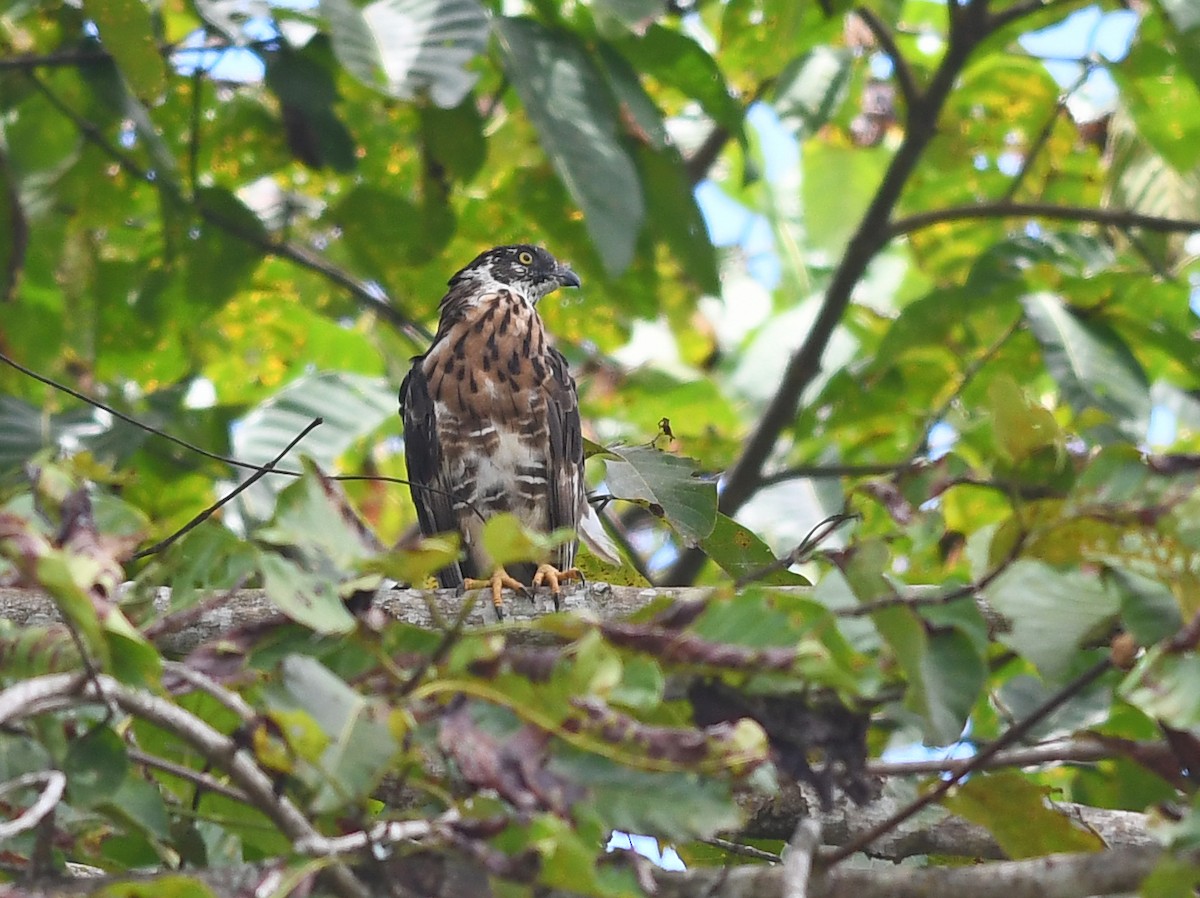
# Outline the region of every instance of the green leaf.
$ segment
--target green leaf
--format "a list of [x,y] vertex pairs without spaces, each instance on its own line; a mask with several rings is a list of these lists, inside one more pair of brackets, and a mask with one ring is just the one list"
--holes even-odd
[[473,98],[468,97],[466,101],[453,108],[445,109],[435,106],[422,107],[419,111],[422,139],[427,150],[451,175],[463,182],[469,182],[484,164],[487,154],[487,143],[483,132],[484,122]]
[[8,302],[13,298],[25,260],[25,253],[28,241],[28,225],[7,155],[0,146],[0,302]]
[[346,608],[339,593],[337,580],[331,577],[331,571],[309,571],[292,561],[273,552],[259,551],[257,564],[263,579],[263,587],[269,599],[288,617],[318,633],[329,634],[347,633],[355,628],[355,620]]
[[690,773],[651,773],[628,768],[595,754],[568,749],[556,754],[549,764],[550,771],[589,788],[590,800],[587,806],[603,823],[606,828],[657,836],[666,839],[704,838],[723,830],[735,829],[740,823],[740,812],[730,793],[728,784]]
[[319,8],[328,23],[335,53],[349,72],[369,86],[404,100],[427,96],[437,105],[446,108],[457,106],[467,96],[478,76],[466,67],[485,47],[489,25],[485,9],[474,0],[376,0],[360,8],[351,0],[320,0]]
[[819,46],[791,62],[779,76],[774,88],[772,104],[782,123],[804,138],[813,135],[831,118],[845,100],[853,70],[853,57],[850,50]]
[[1073,650],[1079,648],[1087,638],[1109,625],[1119,609],[1119,600],[1112,586],[1079,570],[1060,570],[1039,561],[1021,559],[1013,563],[984,589],[983,594],[992,607],[1011,621],[1011,629],[1000,634],[999,640],[1036,664],[1045,677],[1054,679],[1066,674],[1075,657]]
[[339,172],[347,172],[355,168],[355,140],[334,110],[338,95],[332,72],[316,58],[316,53],[291,51],[285,43],[277,52],[268,56],[265,83],[278,96],[289,146],[294,156],[314,168],[329,166]]
[[570,528],[561,528],[549,534],[541,534],[526,528],[514,514],[504,513],[489,518],[483,526],[481,539],[485,550],[495,565],[502,567],[515,562],[544,562],[555,547],[576,537],[575,531]]
[[111,54],[134,93],[143,98],[154,98],[166,88],[166,65],[158,50],[149,5],[143,0],[87,0],[85,7],[86,13],[96,24],[104,48]]
[[1121,696],[1148,716],[1160,720],[1176,729],[1190,729],[1200,724],[1200,657],[1194,653],[1183,653],[1172,651],[1160,644],[1151,648],[1138,662],[1118,689]]
[[97,898],[217,898],[214,892],[202,882],[191,877],[175,874],[154,877],[151,882],[120,882],[107,885],[95,890],[91,894]]
[[988,383],[988,398],[997,442],[1010,461],[1020,463],[1041,449],[1049,447],[1057,450],[1060,455],[1065,453],[1065,438],[1050,411],[1029,398],[1011,375],[1001,374]]
[[694,40],[679,31],[656,24],[648,28],[640,40],[624,42],[622,49],[639,70],[697,100],[710,117],[740,139],[742,132],[743,109],[728,89],[723,73],[710,54]]
[[166,805],[158,788],[138,775],[126,775],[114,792],[111,783],[106,783],[106,797],[100,804],[102,809],[128,826],[164,843],[170,839],[170,828]]
[[546,152],[570,194],[583,211],[588,233],[610,275],[616,276],[630,266],[644,215],[643,197],[635,166],[619,139],[617,116],[603,81],[582,47],[567,35],[554,34],[532,20],[503,17],[496,21],[496,30],[503,53],[505,70],[517,91]]
[[1105,846],[1103,840],[1094,832],[1075,825],[1070,817],[1047,806],[1049,787],[1033,783],[1020,774],[1008,771],[979,774],[960,786],[941,802],[952,812],[986,828],[996,839],[1007,857],[1016,860],[1063,852],[1101,851]]
[[228,299],[245,286],[245,280],[264,255],[263,244],[267,238],[262,223],[232,192],[220,187],[205,187],[197,190],[195,202],[202,214],[190,234],[187,249],[187,289],[192,319],[202,319],[223,305]]
[[[279,466],[295,469],[302,454],[312,457],[322,469],[334,467],[342,454],[355,442],[398,414],[395,390],[386,380],[353,374],[330,372],[303,376],[295,380],[253,410],[234,428],[232,452],[238,459],[254,464],[266,464],[317,417],[323,418],[324,424],[316,428],[283,459]],[[265,477],[240,496],[253,516],[263,518],[269,514],[276,494],[288,481],[278,477]]]
[[1146,26],[1120,66],[1114,68],[1114,76],[1120,88],[1122,98],[1137,125],[1139,134],[1178,172],[1188,172],[1200,162],[1200,86],[1189,73],[1195,69],[1181,63],[1181,55],[1169,46],[1162,21],[1149,16]]
[[362,696],[313,658],[293,654],[284,659],[281,666],[284,686],[297,706],[312,715],[330,741],[321,756],[322,784],[313,802],[314,812],[325,812],[344,807],[368,795],[389,768],[399,747],[382,716],[383,709]]
[[[736,580],[761,570],[776,561],[776,557],[767,544],[750,530],[728,516],[718,513],[715,526],[710,534],[699,543],[700,547],[719,567]],[[810,585],[806,578],[785,568],[776,570],[755,581],[767,585]]]
[[[980,654],[967,634],[953,630],[930,633],[919,615],[906,606],[894,606],[875,611],[870,616],[877,630],[887,643],[908,680],[904,705],[922,718],[925,739],[934,744],[945,744],[959,738],[976,697],[986,677],[986,669]],[[895,591],[882,572],[890,560],[886,547],[877,540],[859,545],[844,572],[855,597],[863,604],[892,596]]]
[[1022,302],[1031,330],[1041,345],[1047,367],[1068,401],[1078,414],[1089,408],[1098,408],[1113,416],[1125,432],[1135,440],[1143,437],[1151,409],[1148,384],[1143,371],[1128,347],[1111,331],[1091,321],[1082,320],[1051,293],[1038,293],[1023,297]]
[[129,761],[123,740],[108,726],[96,726],[69,744],[63,764],[63,772],[67,775],[69,800],[71,804],[83,808],[90,808],[111,800],[116,786],[124,780],[129,768]]
[[423,537],[412,547],[406,542],[404,548],[395,548],[391,552],[368,561],[362,565],[362,570],[380,573],[401,582],[420,586],[431,576],[457,559],[460,553],[460,538],[456,533],[433,537]]
[[605,458],[607,486],[616,498],[641,503],[657,516],[664,517],[687,541],[698,544],[711,535],[717,523],[717,495],[715,482],[696,479],[696,462],[691,459],[674,455],[646,446],[608,447],[607,452],[616,458]]

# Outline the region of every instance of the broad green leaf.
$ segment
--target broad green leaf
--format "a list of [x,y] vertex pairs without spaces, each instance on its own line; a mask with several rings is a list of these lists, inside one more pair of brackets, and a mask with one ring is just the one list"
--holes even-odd
[[313,808],[317,813],[353,806],[370,792],[389,768],[399,747],[382,716],[383,710],[355,691],[315,659],[299,655],[289,655],[281,665],[284,686],[297,706],[311,714],[331,741],[321,757],[322,784],[313,802]]
[[986,828],[997,840],[1007,857],[1016,860],[1063,852],[1100,851],[1106,846],[1098,834],[1074,823],[1069,816],[1046,805],[1050,788],[1035,784],[1016,772],[1000,771],[981,774],[958,786],[942,803],[954,813]]
[[339,572],[332,570],[309,571],[292,561],[274,552],[259,550],[257,564],[263,579],[263,587],[268,597],[288,617],[318,633],[327,634],[347,633],[355,628],[355,620],[344,605],[335,576]]
[[334,490],[332,482],[325,480],[309,459],[305,458],[303,477],[288,486],[279,496],[274,517],[268,526],[257,529],[254,533],[255,540],[286,548],[293,557],[299,555],[309,559],[317,553],[328,561],[335,571],[355,571],[360,563],[375,556],[380,548],[378,542],[353,515],[343,496]]
[[697,544],[712,534],[717,521],[717,496],[715,483],[698,479],[695,461],[646,446],[608,447],[607,453],[616,458],[606,458],[606,482],[610,492],[617,498],[641,503],[656,515],[663,517],[688,541]]
[[419,111],[421,124],[421,135],[428,152],[454,177],[464,182],[469,182],[481,168],[487,156],[487,143],[483,132],[484,122],[473,98],[469,97],[456,107],[445,109],[435,106],[422,107]]
[[0,470],[19,468],[42,449],[56,448],[62,440],[79,440],[102,431],[104,427],[90,407],[60,414],[47,414],[45,409],[35,407],[15,397],[0,394]]
[[1027,397],[1013,377],[1002,374],[988,382],[988,397],[997,441],[1001,449],[1013,463],[1021,463],[1041,448],[1054,448],[1061,456],[1065,451],[1065,438],[1050,411]]
[[196,203],[201,215],[187,237],[187,286],[189,320],[202,320],[220,307],[237,292],[245,287],[245,280],[263,257],[266,234],[261,222],[234,194],[223,188],[207,187],[197,190]]
[[819,46],[794,60],[780,75],[774,87],[772,104],[782,123],[804,137],[814,135],[833,115],[845,100],[853,70],[853,58],[850,50]]
[[377,0],[360,7],[350,0],[320,0],[319,8],[328,25],[336,55],[349,72],[366,84],[403,100],[427,96],[437,105],[447,109],[458,105],[465,98],[478,77],[467,66],[485,47],[488,30],[486,11],[474,0]]
[[[330,372],[304,376],[294,381],[250,412],[234,429],[233,453],[239,460],[260,465],[268,463],[293,439],[318,417],[325,423],[317,427],[282,460],[278,466],[295,470],[301,455],[308,455],[323,469],[335,467],[340,456],[355,442],[398,414],[395,389],[383,379],[351,374]],[[260,518],[268,516],[276,493],[289,481],[286,477],[267,476],[241,495],[252,514]]]
[[1090,635],[1094,635],[1110,623],[1119,610],[1119,599],[1113,587],[1100,579],[1075,569],[1061,570],[1039,561],[1021,559],[1013,563],[984,589],[983,593],[992,608],[1010,620],[1011,628],[998,636],[1001,641],[1034,663],[1047,678],[1059,678],[1068,671],[1078,649]]
[[665,84],[698,101],[708,115],[734,135],[741,135],[744,111],[729,90],[722,72],[716,62],[699,43],[679,31],[658,24],[649,26],[639,40],[629,40],[621,45],[621,49],[638,69]]
[[[719,567],[736,580],[762,570],[776,561],[775,555],[764,541],[750,530],[728,516],[718,513],[715,526],[710,535],[700,542],[700,547]],[[805,577],[783,568],[768,573],[754,581],[769,585],[810,585]]]
[[111,800],[115,789],[124,779],[129,768],[129,761],[123,740],[109,726],[95,726],[84,735],[70,742],[63,764],[63,771],[67,776],[68,799],[72,805],[82,808],[91,808]]
[[645,209],[635,164],[618,139],[618,118],[603,80],[582,47],[568,36],[552,33],[531,19],[498,18],[496,27],[506,71],[518,93],[544,149],[575,202],[582,208],[586,228],[610,276],[620,275],[631,264]]
[[363,564],[362,570],[377,572],[401,582],[420,586],[431,576],[457,559],[460,552],[460,539],[456,533],[433,537],[423,537],[414,545],[406,544]]
[[217,898],[216,894],[204,883],[192,877],[175,874],[154,876],[152,884],[134,881],[113,883],[94,890],[91,894],[97,898],[147,898],[152,893],[155,898]]
[[628,768],[595,754],[568,750],[556,754],[549,764],[551,771],[587,787],[589,791],[588,810],[602,821],[606,828],[657,836],[666,839],[705,838],[717,832],[735,827],[740,823],[740,813],[727,784],[691,773],[649,773]]
[[561,528],[549,534],[541,534],[526,528],[514,514],[505,513],[490,517],[482,527],[482,545],[496,566],[505,566],[511,563],[528,561],[539,562],[545,561],[556,546],[575,538],[575,532],[569,528]]
[[166,88],[166,64],[158,49],[149,5],[142,0],[89,0],[85,5],[87,15],[95,21],[103,46],[112,56],[135,94],[144,98],[154,98]]
[[1081,319],[1052,294],[1038,293],[1024,297],[1022,302],[1031,330],[1041,345],[1047,367],[1068,401],[1078,414],[1089,408],[1097,408],[1111,415],[1127,434],[1136,439],[1143,437],[1150,411],[1149,385],[1140,366],[1126,345],[1112,332],[1092,322]]
[[1126,106],[1137,125],[1139,134],[1178,172],[1189,172],[1200,162],[1200,86],[1195,78],[1198,66],[1184,64],[1180,54],[1167,43],[1164,24],[1157,16],[1147,17],[1143,31],[1120,66],[1115,68],[1113,73]]
[[1119,690],[1122,697],[1150,717],[1158,719],[1177,729],[1191,729],[1200,724],[1200,655],[1190,652],[1179,652],[1160,645],[1151,648],[1138,662],[1122,683]]
[[161,792],[152,784],[138,775],[127,775],[120,782],[119,786],[114,791],[112,782],[106,783],[106,800],[99,803],[102,809],[125,824],[163,842],[170,840],[170,829],[167,809]]
[[293,52],[284,45],[268,58],[265,81],[278,97],[289,146],[294,156],[314,168],[321,168],[327,165],[339,172],[351,171],[356,164],[354,138],[338,117],[333,107],[338,98],[332,72],[314,58],[314,54]]
[[[871,614],[871,620],[888,645],[909,681],[903,704],[922,718],[925,739],[932,744],[946,744],[959,738],[986,674],[982,658],[967,635],[957,631],[929,632],[924,622],[914,610],[902,605],[880,609]],[[868,603],[893,596],[896,592],[883,573],[889,559],[886,548],[881,542],[873,541],[859,545],[844,570],[847,581],[860,603]]]
[[0,302],[8,302],[13,298],[25,260],[25,253],[29,236],[28,225],[7,155],[0,145]]

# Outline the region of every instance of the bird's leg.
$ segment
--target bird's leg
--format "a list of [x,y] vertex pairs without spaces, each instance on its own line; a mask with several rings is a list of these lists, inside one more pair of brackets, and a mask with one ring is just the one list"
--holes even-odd
[[572,580],[584,581],[584,577],[581,571],[574,567],[563,570],[558,569],[552,565],[544,563],[538,566],[531,584],[534,591],[544,583],[550,588],[555,608],[559,611],[561,596],[561,581]]
[[490,588],[494,607],[498,619],[503,621],[502,598],[502,590],[506,587],[520,594],[527,594],[526,587],[514,578],[501,566],[496,568],[490,578],[484,579],[468,578],[464,579],[464,589]]

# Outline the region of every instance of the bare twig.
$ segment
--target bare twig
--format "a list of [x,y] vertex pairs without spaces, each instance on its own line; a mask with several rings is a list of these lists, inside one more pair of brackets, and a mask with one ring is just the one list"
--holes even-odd
[[920,92],[913,72],[898,46],[891,31],[874,10],[866,6],[860,6],[855,9],[855,13],[872,34],[881,49],[891,62],[898,87],[906,105],[910,106],[918,100]]
[[701,840],[703,843],[735,855],[771,863],[778,863],[782,859],[780,855],[760,849],[754,846],[718,837]]
[[239,803],[247,803],[247,796],[239,790],[234,789],[207,773],[184,766],[131,747],[126,749],[127,755],[132,762],[154,769],[191,783],[206,791],[215,793]]
[[[793,421],[805,390],[820,371],[821,358],[849,304],[853,290],[870,263],[892,238],[889,221],[904,188],[937,129],[937,119],[960,74],[978,43],[987,37],[985,9],[949,4],[951,23],[948,46],[942,60],[920,97],[908,107],[904,137],[826,288],[824,300],[803,344],[789,358],[778,386],[733,465],[725,473],[719,506],[722,512],[731,516],[759,489],[760,474],[784,429]],[[667,585],[691,582],[702,567],[705,555],[694,548],[685,552],[663,580]]]
[[888,237],[895,237],[946,222],[1003,217],[1038,218],[1093,223],[1122,229],[1139,228],[1160,233],[1190,233],[1200,231],[1200,220],[1178,219],[1144,214],[1129,210],[1065,206],[1052,203],[1006,201],[947,207],[914,214],[894,221],[887,228]]
[[744,574],[735,581],[735,588],[742,588],[780,570],[784,570],[805,559],[830,535],[848,521],[856,519],[859,515],[850,513],[838,513],[828,517],[814,526],[802,541],[791,551],[767,565]]
[[[97,702],[114,705],[128,715],[144,720],[181,738],[213,764],[224,769],[245,794],[249,802],[268,817],[293,843],[324,838],[286,796],[277,794],[274,782],[248,753],[239,751],[237,743],[181,707],[157,695],[128,687],[107,674],[85,679],[76,674],[54,674],[25,680],[0,692],[0,725],[49,710]],[[328,870],[333,885],[341,898],[369,898],[370,892],[348,867],[334,861]]]
[[69,119],[86,139],[101,150],[134,178],[152,186],[181,207],[187,209],[212,225],[268,254],[277,256],[319,274],[333,284],[346,290],[363,306],[373,311],[418,342],[432,340],[432,334],[426,327],[403,313],[394,303],[386,299],[381,288],[370,286],[310,251],[294,244],[273,239],[264,232],[248,231],[214,210],[184,197],[178,185],[156,173],[152,174],[107,139],[100,128],[74,110],[31,73],[26,73],[29,79],[46,99],[65,117]]
[[[1007,767],[1021,767],[1059,763],[1086,763],[1126,756],[1127,751],[1085,738],[1062,740],[1031,747],[1014,749],[998,752],[984,765],[984,769]],[[913,761],[896,762],[876,761],[867,763],[867,773],[879,776],[900,776],[957,773],[971,759],[957,758],[945,758]],[[1170,750],[1165,742],[1138,743],[1139,753],[1161,753],[1164,758],[1170,756]]]
[[45,770],[26,773],[0,784],[0,798],[22,789],[43,785],[42,789],[34,803],[11,820],[0,823],[0,843],[35,827],[52,812],[64,794],[66,782],[66,775],[57,770]]
[[1020,741],[1039,723],[1060,706],[1089,686],[1112,667],[1111,659],[1106,656],[1042,703],[1018,723],[1011,727],[957,770],[891,816],[829,856],[827,863],[831,866],[868,847],[874,839],[886,833],[947,793],[967,775],[982,768],[1004,749]]
[[218,510],[267,474],[274,470],[276,465],[313,429],[323,423],[323,419],[319,417],[314,419],[295,437],[268,463],[255,471],[252,475],[213,504],[196,515],[182,527],[153,545],[134,554],[132,560],[137,560],[164,551],[185,535],[209,518]]
[[815,818],[807,817],[800,821],[783,854],[783,898],[807,898],[809,891],[809,882],[813,868],[813,858],[821,840],[821,825]]

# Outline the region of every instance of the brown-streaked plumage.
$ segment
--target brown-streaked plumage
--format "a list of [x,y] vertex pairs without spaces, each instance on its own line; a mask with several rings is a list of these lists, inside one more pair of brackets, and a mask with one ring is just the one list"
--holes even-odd
[[549,584],[558,605],[560,579],[579,576],[573,568],[577,539],[558,546],[544,564],[514,564],[506,571],[495,568],[483,549],[480,536],[486,518],[511,511],[529,528],[546,533],[565,526],[577,530],[589,510],[585,496],[582,437],[576,389],[563,356],[550,345],[535,306],[545,295],[563,286],[579,287],[578,276],[541,247],[523,244],[497,247],[483,253],[451,278],[441,303],[439,327],[429,351],[416,358],[400,389],[410,487],[422,534],[458,532],[465,552],[459,561],[437,573],[442,587],[489,585],[499,614],[501,587]]

